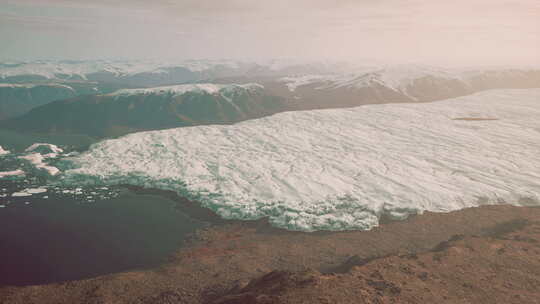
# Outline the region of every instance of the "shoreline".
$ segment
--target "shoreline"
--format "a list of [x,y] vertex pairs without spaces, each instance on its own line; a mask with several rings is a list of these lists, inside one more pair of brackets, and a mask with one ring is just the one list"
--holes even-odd
[[[0,287],[0,300],[6,303],[92,303],[96,300],[106,303],[208,303],[230,294],[235,288],[241,290],[252,280],[276,271],[285,271],[295,273],[311,269],[317,273],[335,276],[341,273],[347,274],[353,268],[393,256],[401,256],[422,254],[464,237],[476,237],[485,239],[524,228],[519,223],[536,223],[540,217],[540,208],[501,205],[469,208],[447,213],[426,213],[404,220],[385,223],[369,231],[315,232],[309,233],[284,230],[270,226],[267,221],[226,221],[199,229],[171,256],[168,262],[154,269],[122,272],[84,280],[47,285],[20,287]],[[176,302],[166,302],[165,298],[174,297]],[[122,293],[115,292],[120,288]]]

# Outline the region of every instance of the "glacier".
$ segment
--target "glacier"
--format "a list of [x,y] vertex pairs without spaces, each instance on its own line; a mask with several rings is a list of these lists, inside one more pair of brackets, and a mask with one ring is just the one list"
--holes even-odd
[[94,144],[88,151],[61,161],[58,165],[62,171],[56,182],[69,186],[82,185],[104,186],[128,184],[174,191],[198,202],[225,218],[246,220],[267,217],[273,226],[299,231],[370,229],[377,226],[382,215],[399,220],[425,211],[445,212],[487,204],[540,205],[540,89],[522,90],[492,90],[457,98],[428,103],[412,103],[368,105],[355,108],[288,112],[232,125],[200,126],[136,133]]

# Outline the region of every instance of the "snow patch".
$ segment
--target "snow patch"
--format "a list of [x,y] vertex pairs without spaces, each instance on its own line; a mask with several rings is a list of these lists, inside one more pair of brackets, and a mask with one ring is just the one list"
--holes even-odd
[[59,169],[53,166],[48,165],[45,161],[46,159],[55,158],[59,156],[59,154],[63,153],[63,149],[60,148],[55,145],[44,143],[36,143],[29,147],[24,151],[29,154],[27,154],[17,157],[20,159],[26,160],[35,167],[38,171],[42,171],[51,176],[57,175],[60,171]]
[[5,151],[1,145],[0,148],[0,156],[9,154],[10,152],[6,150]]
[[127,96],[156,94],[161,95],[170,94],[174,96],[179,96],[189,92],[195,92],[211,94],[216,94],[222,92],[229,92],[236,89],[247,90],[254,90],[262,88],[262,86],[258,84],[245,84],[239,85],[235,84],[225,85],[205,83],[207,84],[190,84],[170,86],[135,89],[122,89],[106,95],[108,96],[125,97]]
[[51,156],[48,157],[54,157],[52,155],[56,155],[60,153],[63,153],[63,149],[60,148],[55,145],[46,143],[34,143],[26,149],[25,148],[25,152],[36,152],[42,154],[46,157],[45,155],[51,155]]
[[8,177],[19,176],[24,176],[25,174],[25,172],[21,170],[15,170],[11,171],[8,171],[0,172],[0,178]]
[[49,175],[52,176],[57,175],[55,174],[61,173],[59,169],[53,166],[47,165],[44,161],[46,158],[55,157],[57,156],[53,153],[54,157],[50,155],[52,154],[42,155],[38,153],[33,153],[27,155],[19,156],[19,159],[23,159],[28,161],[30,163],[37,169],[44,172]]

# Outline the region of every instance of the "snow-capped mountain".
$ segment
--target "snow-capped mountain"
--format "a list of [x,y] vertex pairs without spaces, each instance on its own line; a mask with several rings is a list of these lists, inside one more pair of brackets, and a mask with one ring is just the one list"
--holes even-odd
[[133,61],[110,61],[99,60],[95,61],[42,61],[7,63],[0,63],[0,82],[11,83],[46,81],[87,81],[123,84],[127,87],[147,87],[206,81],[232,77],[281,76],[299,73],[326,73],[339,70],[342,65],[325,63],[301,63],[285,61],[251,62],[243,62],[228,60],[189,60],[177,62]]
[[540,205],[540,114],[540,89],[523,90],[493,90],[458,98],[429,103],[410,103],[374,105],[345,109],[288,112],[232,125],[203,126],[137,133],[95,144],[87,152],[67,160],[58,182],[70,185],[92,184],[96,185],[129,184],[176,191],[199,202],[226,218],[243,219],[269,218],[272,224],[289,229],[307,231],[320,230],[368,229],[377,225],[382,215],[398,218],[425,211],[443,212],[486,204]]
[[[489,89],[516,88],[535,88],[540,87],[540,69],[488,69],[454,70],[425,66],[409,65],[405,66],[375,67],[359,69],[353,72],[335,74],[308,74],[284,77],[278,80],[287,88],[289,98],[293,103],[308,102],[315,107],[324,108],[339,106],[354,106],[369,103],[400,102],[425,102],[466,95]],[[281,88],[283,95],[287,95],[286,91]],[[305,105],[297,105],[303,109]]]
[[[514,88],[540,88],[540,69],[471,69],[453,70],[417,65],[357,67],[325,63],[303,63],[274,61],[263,63],[245,63],[230,61],[190,61],[174,64],[165,64],[142,62],[108,62],[104,61],[78,62],[51,62],[47,61],[6,65],[0,66],[0,74],[11,81],[19,77],[40,77],[54,82],[45,84],[42,79],[31,84],[0,84],[0,119],[20,115],[36,106],[45,105],[19,118],[0,124],[8,128],[43,132],[78,133],[95,136],[122,134],[139,130],[157,129],[202,124],[230,123],[285,111],[350,107],[368,104],[409,102],[426,102],[462,96],[489,89]],[[268,98],[262,101],[258,94],[249,93],[240,106],[215,92],[232,83],[248,84],[253,82],[263,85],[257,91]],[[35,94],[32,88],[46,85],[55,88],[46,94]],[[179,95],[212,96],[199,99],[192,97],[189,104]],[[49,101],[70,98],[64,102],[44,105]],[[171,104],[178,103],[182,100],[182,105],[169,109]],[[90,122],[89,113],[95,116]],[[121,102],[111,103],[114,99]]]
[[113,84],[77,81],[75,82],[45,82],[39,81],[34,83],[0,83],[0,120],[16,117],[24,114],[32,109],[49,103],[56,100],[61,100],[71,98],[82,95],[92,95],[112,92],[120,88]]
[[[241,78],[244,83],[253,82],[257,77],[276,78],[291,74],[304,73],[327,73],[331,71],[336,71],[336,65],[324,64],[302,64],[294,62],[273,61],[265,63],[254,63],[225,60],[190,60],[174,63],[165,63],[146,61],[98,61],[41,61],[0,63],[0,120],[21,115],[33,108],[56,100],[69,98],[81,95],[93,95],[107,93],[120,89],[141,88],[148,88],[189,83],[210,82],[233,83],[235,79]],[[45,87],[49,90],[39,89],[32,89],[39,85],[40,89]],[[72,92],[66,94],[69,87]]]
[[25,131],[57,133],[57,132],[83,134],[95,136],[112,136],[142,130],[149,130],[206,124],[225,124],[268,115],[281,111],[284,105],[281,98],[268,95],[262,86],[257,84],[228,85],[210,84],[187,84],[183,85],[138,89],[123,89],[107,94],[80,96],[75,98],[53,102],[45,106],[34,109],[24,116],[12,120],[4,121],[3,125]]
[[80,80],[101,81],[136,82],[139,78],[140,82],[145,76],[150,77],[155,76],[155,81],[164,80],[165,75],[176,81],[181,81],[187,79],[191,81],[195,80],[201,77],[205,71],[211,71],[238,70],[242,68],[239,63],[232,61],[214,61],[210,60],[202,61],[187,61],[174,64],[144,61],[112,61],[98,60],[96,61],[41,61],[8,63],[0,64],[0,80],[4,82],[16,82],[32,80]]

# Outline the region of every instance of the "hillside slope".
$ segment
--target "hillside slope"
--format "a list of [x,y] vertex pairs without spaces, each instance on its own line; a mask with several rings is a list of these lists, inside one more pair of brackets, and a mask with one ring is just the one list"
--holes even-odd
[[43,107],[37,108],[22,117],[5,122],[4,125],[22,131],[50,133],[84,134],[94,136],[114,136],[142,130],[150,130],[206,124],[226,124],[269,115],[280,111],[283,107],[282,100],[278,97],[267,95],[260,85],[224,85],[200,84],[198,85],[183,85],[145,89],[124,89],[111,94],[82,96],[70,99],[54,102]]

